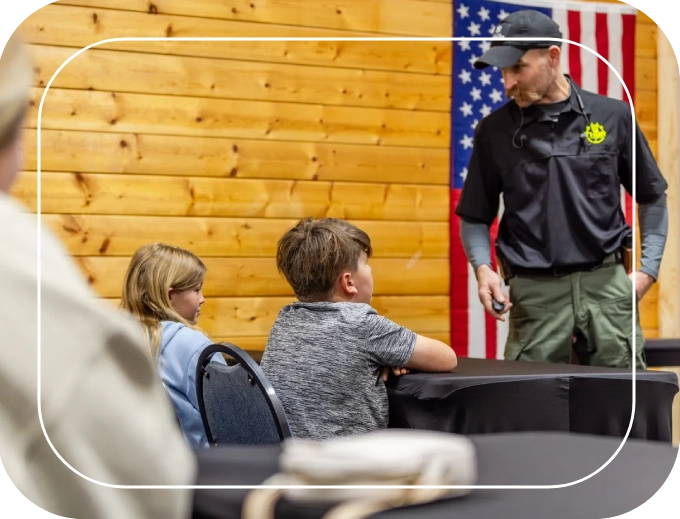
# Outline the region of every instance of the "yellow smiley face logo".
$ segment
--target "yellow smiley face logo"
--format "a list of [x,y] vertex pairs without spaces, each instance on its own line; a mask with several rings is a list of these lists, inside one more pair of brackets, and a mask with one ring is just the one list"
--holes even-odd
[[593,122],[588,125],[585,130],[586,139],[592,144],[599,144],[603,142],[607,134],[603,126],[599,123]]

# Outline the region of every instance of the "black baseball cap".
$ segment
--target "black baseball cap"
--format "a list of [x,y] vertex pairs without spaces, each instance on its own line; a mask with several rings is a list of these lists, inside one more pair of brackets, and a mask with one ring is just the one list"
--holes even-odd
[[536,10],[520,10],[509,15],[501,21],[494,31],[491,46],[474,64],[475,69],[481,69],[491,66],[502,68],[511,66],[519,60],[528,50],[536,48],[547,48],[553,45],[561,46],[562,41],[544,41],[534,40],[526,41],[512,40],[508,41],[503,39],[508,37],[521,38],[519,37],[537,38],[542,37],[563,38],[558,24],[550,17]]

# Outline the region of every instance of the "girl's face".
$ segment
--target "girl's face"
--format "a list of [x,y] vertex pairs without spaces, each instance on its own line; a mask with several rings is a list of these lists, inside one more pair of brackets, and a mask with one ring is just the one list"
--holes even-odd
[[202,292],[202,281],[201,284],[194,288],[182,291],[177,291],[172,288],[169,289],[169,297],[172,306],[179,315],[192,324],[196,324],[200,311],[200,307],[204,302],[204,298]]

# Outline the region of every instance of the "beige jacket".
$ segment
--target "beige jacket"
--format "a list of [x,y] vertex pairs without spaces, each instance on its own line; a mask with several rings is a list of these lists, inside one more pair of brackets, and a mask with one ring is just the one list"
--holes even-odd
[[[105,302],[98,301],[67,254],[50,232],[41,231],[42,280],[41,285],[41,400],[43,423],[53,447],[75,470],[101,483],[124,485],[185,485],[195,483],[195,461],[178,428],[169,399],[156,374],[154,364],[145,350],[140,330],[131,319],[117,312]],[[87,481],[65,466],[48,445],[40,424],[37,405],[38,296],[37,291],[37,226],[35,216],[26,214],[6,196],[0,193],[0,458],[12,482],[31,501],[54,514],[81,519],[100,518],[189,518],[192,490],[126,490],[109,488]]]

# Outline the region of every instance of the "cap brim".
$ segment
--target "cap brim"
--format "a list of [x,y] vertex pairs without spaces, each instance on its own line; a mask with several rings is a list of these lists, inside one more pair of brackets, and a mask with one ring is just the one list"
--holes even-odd
[[523,49],[508,45],[498,45],[491,48],[476,61],[474,63],[474,68],[481,69],[492,66],[502,69],[513,65],[526,53],[526,49]]

